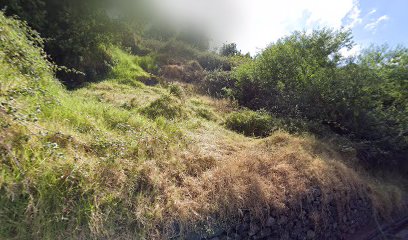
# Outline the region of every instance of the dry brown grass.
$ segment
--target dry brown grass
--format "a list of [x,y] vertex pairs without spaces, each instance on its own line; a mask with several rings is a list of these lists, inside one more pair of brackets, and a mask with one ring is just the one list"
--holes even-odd
[[[334,200],[336,204],[339,218],[349,213],[348,203],[352,197],[370,198],[379,214],[387,214],[400,199],[396,198],[385,199],[378,196],[385,192],[392,195],[398,195],[399,190],[395,188],[381,191],[377,188],[373,187],[368,180],[362,177],[354,170],[343,164],[340,156],[328,146],[310,137],[296,137],[283,132],[278,132],[266,139],[247,142],[245,148],[235,147],[236,152],[216,159],[210,156],[198,157],[189,157],[182,160],[181,164],[186,169],[180,172],[178,186],[172,186],[170,191],[162,189],[166,192],[171,192],[172,203],[164,216],[163,220],[168,227],[174,222],[179,222],[187,229],[197,228],[197,224],[206,225],[225,223],[232,223],[239,220],[243,211],[249,210],[253,218],[262,221],[272,212],[285,214],[300,207],[304,200],[313,198],[313,193],[317,188],[322,194],[323,206]],[[327,221],[323,211],[314,213],[317,226]],[[214,142],[212,152],[218,148]]]
[[171,79],[183,79],[184,77],[184,70],[182,66],[176,65],[165,65],[167,66],[163,66],[161,70],[161,75],[166,78]]

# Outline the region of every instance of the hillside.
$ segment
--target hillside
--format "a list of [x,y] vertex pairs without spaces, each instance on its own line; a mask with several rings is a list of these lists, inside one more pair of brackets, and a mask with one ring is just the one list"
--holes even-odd
[[[406,196],[405,179],[369,171],[359,163],[356,150],[352,146],[345,150],[337,144],[345,139],[333,133],[323,137],[304,132],[294,133],[279,124],[280,120],[267,117],[260,112],[245,110],[229,98],[216,98],[203,94],[196,80],[201,72],[200,59],[178,59],[170,65],[165,53],[156,59],[146,55],[136,55],[116,45],[106,45],[102,48],[114,63],[104,79],[68,92],[55,76],[56,67],[45,59],[40,38],[23,24],[0,13],[0,157],[0,239],[196,239],[213,237],[243,239],[268,239],[272,237],[284,239],[315,239],[344,238],[367,224],[367,219],[381,221],[404,209],[403,200]],[[254,137],[267,121],[275,122],[277,126],[262,137]],[[240,119],[241,113],[255,118],[247,120]],[[168,70],[159,77],[157,67]],[[244,121],[251,121],[249,128]]]

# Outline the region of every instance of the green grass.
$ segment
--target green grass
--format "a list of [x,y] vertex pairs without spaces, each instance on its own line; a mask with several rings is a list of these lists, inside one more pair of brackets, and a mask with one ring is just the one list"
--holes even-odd
[[[234,168],[249,175],[248,164],[235,165],[230,163],[248,161],[239,157],[259,144],[260,152],[269,151],[270,146],[282,148],[282,138],[295,143],[292,150],[296,150],[299,139],[282,133],[270,138],[277,143],[266,144],[226,129],[223,123],[227,121],[251,134],[259,131],[263,134],[270,133],[272,119],[263,113],[245,112],[234,112],[228,100],[217,100],[190,92],[188,87],[171,85],[167,88],[146,86],[138,81],[144,77],[150,77],[148,64],[154,65],[151,58],[133,56],[117,47],[110,47],[106,49],[115,61],[110,76],[104,81],[87,85],[81,89],[69,92],[62,87],[54,77],[53,66],[46,61],[37,39],[28,38],[26,34],[28,30],[17,21],[6,18],[0,13],[0,51],[0,239],[61,239],[65,238],[106,239],[162,239],[174,233],[175,223],[179,223],[184,232],[199,225],[210,228],[212,224],[203,219],[219,216],[215,221],[226,222],[238,214],[234,204],[250,208],[238,193],[245,187],[234,182],[245,182],[240,171],[224,174]],[[397,196],[400,190],[394,185],[387,186],[382,191],[390,196]],[[319,164],[335,172],[318,152]],[[306,140],[304,152],[309,157],[311,144]],[[233,183],[235,187],[226,189],[222,183]],[[352,169],[341,164],[341,168],[354,173]],[[228,192],[226,199],[218,191]],[[392,202],[387,206],[391,206],[398,200],[383,200]],[[308,192],[295,193],[303,197]],[[224,204],[229,199],[236,201]]]
[[157,71],[157,67],[155,63],[154,58],[150,56],[146,56],[142,57],[133,55],[130,54],[118,47],[114,46],[104,46],[105,50],[112,60],[112,64],[111,71],[108,77],[115,80],[119,83],[129,85],[133,87],[141,87],[140,80],[146,78],[150,78],[152,74],[148,73]]
[[172,120],[177,118],[186,117],[187,115],[186,110],[183,109],[182,102],[178,99],[175,98],[170,95],[163,95],[163,96],[156,100],[146,107],[141,110],[141,112],[150,118],[154,119],[158,117],[164,117],[164,118]]
[[226,119],[225,124],[227,128],[242,134],[249,136],[262,137],[269,136],[273,131],[278,129],[278,121],[272,117],[272,116],[265,112],[260,111],[256,112],[248,110],[242,110],[242,111],[231,113]]
[[[127,109],[108,99],[115,97],[111,90],[120,93],[126,90],[128,95],[122,97],[128,101],[130,96],[138,96],[143,92],[157,98],[166,90],[153,90],[138,82],[138,78],[151,76],[140,65],[144,64],[148,71],[152,60],[130,55],[118,48],[112,47],[109,51],[116,63],[112,68],[110,80],[69,93],[55,80],[51,65],[45,61],[41,49],[33,46],[37,40],[26,37],[25,33],[27,29],[17,21],[8,19],[1,15],[0,24],[2,41],[0,48],[0,98],[1,104],[0,115],[1,123],[0,152],[2,159],[0,166],[0,238],[10,238],[23,239],[36,238],[47,239],[71,237],[75,235],[105,235],[108,227],[99,233],[100,221],[106,222],[111,210],[115,214],[125,213],[123,206],[130,204],[136,207],[139,201],[145,202],[146,212],[141,219],[151,214],[147,193],[155,190],[141,185],[141,192],[134,192],[130,199],[126,201],[126,194],[131,194],[124,190],[124,182],[115,182],[115,175],[126,172],[125,177],[130,179],[139,177],[138,164],[152,158],[166,159],[171,153],[171,147],[180,145],[182,129],[164,119],[151,120],[138,112],[138,105],[133,109]],[[95,89],[105,93],[107,98],[103,102],[100,96],[95,95]],[[110,227],[115,228],[114,219],[126,219],[123,215],[112,216],[112,223]],[[135,228],[140,235],[146,227],[141,225]],[[126,165],[120,165],[118,161],[131,161]],[[103,219],[96,218],[103,215]]]

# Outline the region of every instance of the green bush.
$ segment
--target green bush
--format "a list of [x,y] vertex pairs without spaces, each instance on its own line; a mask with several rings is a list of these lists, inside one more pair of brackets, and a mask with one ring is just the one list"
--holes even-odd
[[216,70],[218,71],[213,71],[207,72],[206,76],[205,77],[201,83],[199,87],[200,87],[201,91],[213,97],[220,98],[231,97],[233,91],[235,90],[236,86],[236,81],[233,77],[231,73],[231,72]]
[[273,131],[277,129],[277,122],[271,115],[264,111],[256,111],[258,112],[247,110],[242,110],[242,111],[231,113],[227,118],[225,122],[226,127],[232,130],[243,134],[247,136],[266,137]]
[[115,34],[115,30],[118,24],[110,20],[103,8],[103,4],[99,1],[95,0],[81,1],[77,0],[65,1],[41,0],[35,0],[28,2],[24,1],[6,0],[0,2],[0,9],[5,9],[6,15],[17,15],[23,20],[27,21],[30,26],[41,34],[42,37],[50,40],[45,42],[45,48],[51,59],[59,65],[73,68],[87,75],[79,74],[75,71],[59,71],[58,76],[68,86],[75,87],[87,81],[93,81],[104,75],[108,72],[108,68],[104,63],[109,60],[99,48],[99,44],[112,42]]
[[407,76],[408,49],[401,47],[394,49],[380,48],[366,50],[358,59],[350,60],[342,58],[340,50],[352,46],[351,33],[346,31],[335,31],[324,29],[308,34],[304,32],[297,32],[274,43],[252,61],[244,63],[234,70],[233,76],[237,79],[234,97],[241,104],[252,109],[265,109],[281,118],[302,119],[324,124],[331,123],[330,127],[333,131],[343,135],[347,135],[359,145],[368,145],[359,150],[358,156],[372,166],[385,165],[395,167],[408,160],[407,117],[408,113],[407,86],[406,82]]
[[158,117],[163,117],[170,120],[176,119],[186,115],[186,114],[182,105],[181,101],[169,95],[164,95],[158,99],[154,101],[148,106],[142,109],[141,113],[146,115],[147,116],[152,119],[154,119]]
[[232,67],[230,62],[227,57],[224,57],[212,52],[202,52],[204,53],[199,53],[195,56],[202,67],[206,70],[210,71],[219,70],[230,71]]
[[223,44],[223,45],[220,50],[220,55],[225,56],[233,56],[240,55],[241,53],[237,48],[237,44],[235,43],[231,43],[227,44]]
[[184,99],[185,97],[185,93],[182,87],[176,84],[170,84],[168,88],[171,95],[173,95],[180,99]]
[[157,74],[158,70],[158,66],[157,66],[155,57],[152,55],[148,55],[146,56],[140,57],[139,62],[139,64],[142,68],[144,70],[147,72],[154,74]]
[[194,59],[198,51],[191,46],[185,43],[178,41],[169,41],[163,46],[159,49],[158,50],[158,59],[159,63],[164,64],[169,64],[169,62],[174,61],[181,61],[190,60]]
[[202,118],[210,121],[214,121],[217,120],[217,116],[215,114],[211,109],[203,107],[199,107],[194,109],[197,115],[198,116]]

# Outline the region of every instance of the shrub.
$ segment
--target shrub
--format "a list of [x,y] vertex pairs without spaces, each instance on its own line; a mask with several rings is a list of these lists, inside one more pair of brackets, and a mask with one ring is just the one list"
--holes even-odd
[[86,81],[95,80],[108,72],[106,65],[104,64],[106,57],[98,46],[103,43],[107,43],[112,42],[114,33],[113,29],[117,29],[117,24],[108,17],[100,1],[52,1],[34,0],[29,2],[10,0],[6,0],[0,2],[0,9],[5,9],[7,15],[16,15],[29,23],[31,27],[40,33],[42,37],[49,39],[45,44],[47,53],[58,65],[73,68],[86,74],[86,76],[79,74],[75,71],[62,71],[58,72],[59,77],[67,86],[76,87]]
[[152,55],[146,55],[148,56],[140,57],[139,60],[139,64],[145,71],[153,74],[157,74],[158,68],[155,57]]
[[407,118],[407,104],[406,83],[407,75],[408,49],[401,47],[394,49],[381,48],[368,50],[352,61],[345,61],[341,54],[341,49],[352,46],[351,33],[347,31],[335,31],[324,29],[310,33],[296,32],[272,44],[251,62],[245,63],[234,70],[234,75],[237,79],[237,90],[233,92],[239,103],[251,109],[265,109],[283,118],[304,119],[320,123],[330,122],[337,126],[331,129],[348,129],[338,134],[347,136],[360,145],[370,145],[361,149],[358,154],[360,159],[366,161],[370,167],[401,166],[403,162],[408,161]]
[[214,112],[211,110],[207,108],[203,107],[199,107],[195,109],[196,115],[202,118],[210,121],[214,121],[218,119],[217,118]]
[[186,115],[181,102],[177,99],[169,95],[164,95],[158,99],[154,101],[148,106],[142,109],[141,112],[150,118],[154,119],[158,117],[164,117],[164,118],[172,120]]
[[199,82],[203,79],[204,75],[204,71],[200,65],[197,61],[191,61],[187,63],[182,65],[166,65],[161,68],[160,73],[162,77],[172,80],[182,81],[190,83],[193,82]]
[[206,70],[213,71],[219,69],[226,71],[230,71],[232,67],[230,62],[227,57],[223,57],[215,53],[210,52],[206,52],[204,53],[200,53],[196,55],[196,57],[201,66]]
[[184,67],[183,65],[184,75],[184,81],[187,82],[191,83],[192,82],[201,82],[201,81],[203,78],[203,69],[200,64],[196,61],[189,61]]
[[173,80],[180,80],[184,78],[184,76],[183,67],[178,65],[166,65],[162,67],[160,71],[160,75],[165,78]]
[[232,130],[245,135],[248,136],[264,137],[269,135],[272,131],[276,129],[276,121],[271,115],[264,111],[256,111],[258,112],[247,110],[242,110],[242,111],[231,113],[227,118],[225,122],[226,127]]
[[220,50],[220,54],[223,56],[233,56],[241,54],[239,50],[237,48],[237,44],[235,43],[231,43],[227,44],[223,44],[223,45]]
[[194,59],[197,54],[197,50],[190,46],[190,45],[177,41],[170,41],[165,45],[161,47],[158,51],[158,61],[162,64],[169,64],[169,61],[175,61],[190,60]]
[[202,82],[200,86],[201,91],[213,97],[219,98],[230,97],[231,93],[236,87],[236,81],[233,77],[230,72],[222,71],[218,70],[218,71],[207,72],[207,73]]
[[171,94],[175,96],[180,99],[183,99],[185,97],[185,93],[181,86],[180,86],[176,84],[170,84],[168,88],[169,88],[170,95]]

